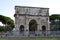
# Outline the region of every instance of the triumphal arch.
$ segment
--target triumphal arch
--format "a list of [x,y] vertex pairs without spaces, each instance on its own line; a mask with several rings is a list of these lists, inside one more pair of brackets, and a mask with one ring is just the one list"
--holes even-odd
[[23,6],[15,6],[15,15],[14,13],[15,21],[15,30],[21,32],[19,33],[24,33],[24,35],[29,35],[31,31],[31,34],[34,34],[34,32],[39,33],[40,31],[44,31],[47,32],[47,30],[50,30],[49,21],[49,8],[39,7],[35,7]]

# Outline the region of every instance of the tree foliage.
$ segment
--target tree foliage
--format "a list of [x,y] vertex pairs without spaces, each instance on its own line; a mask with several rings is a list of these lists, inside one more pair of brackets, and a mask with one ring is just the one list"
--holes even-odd
[[[60,30],[60,14],[54,14],[49,17],[50,19],[50,23],[51,21],[50,26],[51,30],[56,30],[54,31]],[[55,21],[56,20],[58,21]]]
[[[5,17],[7,16],[0,15],[0,22],[1,22],[6,25],[5,26],[4,28],[10,30],[9,28],[13,29],[14,27],[14,21],[9,17]],[[1,28],[3,28],[2,26]]]
[[54,14],[50,16],[49,15],[50,21],[53,20],[57,19],[60,20],[60,14]]
[[14,25],[14,21],[9,17],[8,17],[1,15],[0,16],[0,22],[2,22],[3,24],[12,25],[10,26]]
[[5,26],[0,26],[0,32],[4,31],[3,32],[11,31],[13,29],[11,27]]

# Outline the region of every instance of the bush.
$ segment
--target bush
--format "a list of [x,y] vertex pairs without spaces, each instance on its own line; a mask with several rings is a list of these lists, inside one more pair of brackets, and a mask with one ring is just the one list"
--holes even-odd
[[0,32],[3,31],[4,32],[11,31],[13,29],[11,27],[7,26],[0,26]]

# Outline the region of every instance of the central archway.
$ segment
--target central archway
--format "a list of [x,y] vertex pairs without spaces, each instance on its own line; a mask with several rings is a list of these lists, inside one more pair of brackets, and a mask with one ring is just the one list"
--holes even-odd
[[35,20],[31,20],[29,23],[29,31],[37,31],[37,22]]

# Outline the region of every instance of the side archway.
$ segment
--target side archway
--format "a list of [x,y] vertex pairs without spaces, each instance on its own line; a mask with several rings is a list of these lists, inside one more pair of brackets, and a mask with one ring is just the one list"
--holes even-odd
[[31,20],[29,23],[29,31],[37,31],[37,22],[35,20]]
[[19,29],[21,33],[23,30],[24,32],[24,26],[22,24]]
[[42,27],[42,33],[45,37],[46,35],[46,26],[44,24]]
[[46,31],[46,26],[44,24],[42,27],[42,31]]

